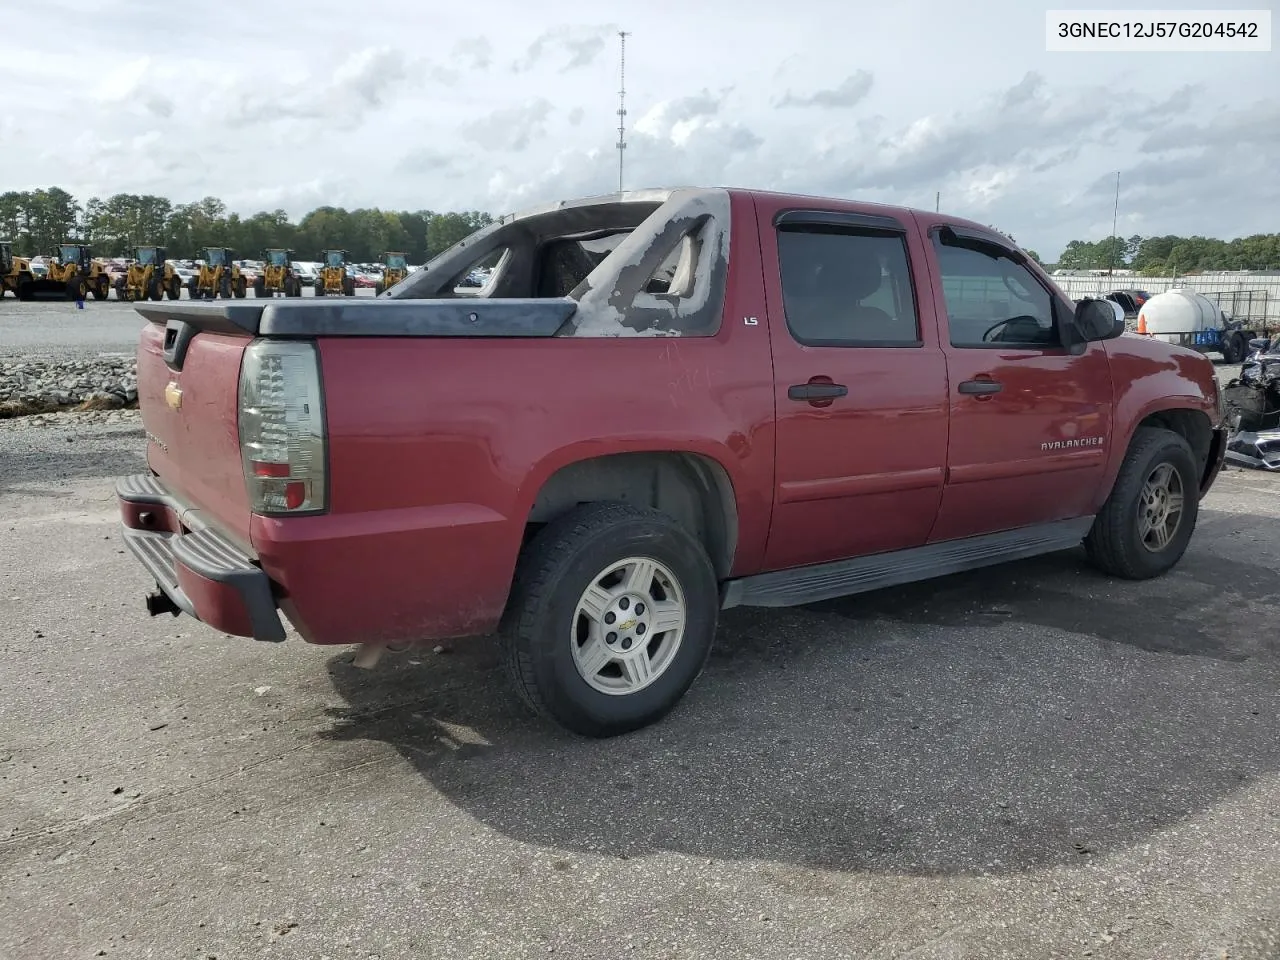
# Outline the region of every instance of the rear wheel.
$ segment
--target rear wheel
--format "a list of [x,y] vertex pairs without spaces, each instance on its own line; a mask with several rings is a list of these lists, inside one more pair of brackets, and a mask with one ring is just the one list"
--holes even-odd
[[1164,428],[1142,427],[1136,432],[1109,498],[1099,512],[1084,545],[1091,561],[1106,573],[1127,579],[1147,579],[1165,573],[1181,559],[1190,541],[1198,515],[1199,485],[1195,456],[1185,438]]
[[348,277],[343,281],[342,290],[344,296],[355,296],[355,283],[353,278]]
[[153,278],[149,285],[148,294],[148,298],[154,302],[162,300],[164,295],[163,291],[162,284],[159,278]]
[[173,300],[179,300],[181,295],[181,281],[179,277],[175,275],[169,280],[166,292],[168,299]]
[[255,297],[266,297],[265,279],[260,277],[254,281],[254,293]]
[[66,290],[68,299],[78,301],[83,301],[87,295],[87,285],[85,279],[81,277],[76,277],[67,282]]
[[238,299],[244,299],[247,295],[247,280],[243,275],[235,280],[234,289],[234,296]]
[[107,299],[110,291],[110,284],[109,277],[105,274],[100,274],[96,279],[92,286],[91,292],[93,297],[96,301],[102,301]]
[[381,281],[377,281],[375,284],[375,295],[380,295],[386,290],[386,285]]
[[638,729],[660,720],[678,703],[702,671],[714,639],[719,605],[716,577],[703,546],[665,513],[614,502],[583,505],[549,524],[533,539],[523,553],[501,633],[506,663],[516,689],[533,709],[577,734],[606,738]]

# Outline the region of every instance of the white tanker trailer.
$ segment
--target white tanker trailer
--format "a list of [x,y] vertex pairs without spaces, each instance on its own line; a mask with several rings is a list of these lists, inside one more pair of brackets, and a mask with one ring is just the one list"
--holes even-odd
[[1227,363],[1241,363],[1249,353],[1249,341],[1259,336],[1258,332],[1245,327],[1243,321],[1232,320],[1213,300],[1186,288],[1175,288],[1149,298],[1139,310],[1136,332],[1204,352],[1220,352]]

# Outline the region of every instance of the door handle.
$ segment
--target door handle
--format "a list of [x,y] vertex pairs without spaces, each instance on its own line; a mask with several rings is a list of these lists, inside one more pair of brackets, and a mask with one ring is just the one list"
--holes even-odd
[[793,385],[788,388],[788,398],[793,400],[806,401],[818,401],[829,400],[847,395],[848,389],[846,385],[827,382],[809,382],[809,383]]
[[985,379],[962,381],[957,387],[960,394],[984,396],[998,393],[1003,389],[1003,385],[997,381]]

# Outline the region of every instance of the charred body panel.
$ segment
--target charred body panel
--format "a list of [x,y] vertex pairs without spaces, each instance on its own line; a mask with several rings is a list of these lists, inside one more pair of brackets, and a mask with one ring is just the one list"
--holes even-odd
[[[661,336],[712,336],[718,331],[728,268],[731,194],[724,189],[675,189],[617,194],[540,209],[506,218],[481,230],[447,250],[381,300],[444,299],[482,300],[536,296],[564,297],[576,305],[572,318],[557,335],[576,337]],[[497,257],[490,281],[473,292],[457,286],[478,263]],[[625,235],[602,259],[595,260],[582,248],[585,242]]]
[[[483,229],[450,249],[387,293],[372,300],[352,300],[335,303],[285,300],[260,306],[190,303],[161,308],[139,307],[139,312],[154,323],[275,337],[353,336],[376,337],[559,337],[714,336],[720,328],[728,271],[731,196],[727,190],[679,190],[616,195],[553,207],[509,218]],[[500,258],[485,286],[471,289],[457,287],[477,263],[496,254]],[[585,241],[620,238],[613,248],[595,257],[584,248]]]

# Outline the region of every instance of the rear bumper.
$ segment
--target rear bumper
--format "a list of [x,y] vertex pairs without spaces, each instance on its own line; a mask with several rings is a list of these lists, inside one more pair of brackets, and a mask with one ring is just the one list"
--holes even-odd
[[[116,486],[125,544],[155,580],[161,593],[179,610],[225,633],[270,642],[284,641],[286,632],[278,613],[272,582],[265,572],[225,537],[200,523],[197,516],[169,493],[156,477],[145,474],[121,478]],[[164,604],[147,603],[153,615],[164,610]]]

